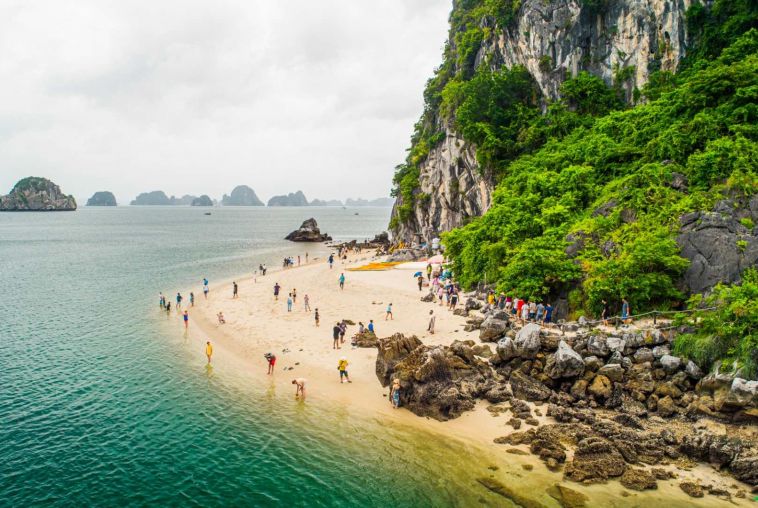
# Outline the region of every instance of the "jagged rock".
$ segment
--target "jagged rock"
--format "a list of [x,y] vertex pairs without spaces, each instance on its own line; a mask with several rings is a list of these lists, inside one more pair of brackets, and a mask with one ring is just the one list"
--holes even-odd
[[639,349],[634,353],[633,357],[635,363],[653,362],[655,358],[651,349],[644,347]]
[[666,354],[660,358],[660,362],[663,369],[669,374],[670,374],[678,370],[682,363],[680,358]]
[[613,353],[619,352],[617,353],[622,354],[626,345],[626,341],[618,337],[608,337],[606,340],[606,344],[610,352]]
[[320,242],[329,241],[332,239],[329,235],[321,233],[316,221],[312,217],[303,222],[299,229],[292,232],[285,237],[286,240],[297,242]]
[[[686,214],[680,218],[681,227],[677,242],[681,249],[681,256],[691,261],[682,278],[683,285],[693,293],[701,293],[708,290],[720,282],[730,284],[740,282],[743,270],[758,263],[758,236],[755,229],[751,230],[739,222],[745,212],[754,223],[758,223],[758,195],[753,195],[747,203],[747,198],[735,200],[729,199],[718,202],[712,212],[695,212]],[[738,242],[745,242],[746,246],[742,248],[738,247]]]
[[456,308],[453,313],[456,316],[463,317],[467,317],[468,315],[468,311],[464,308]]
[[520,399],[533,401],[536,400],[546,400],[550,398],[551,390],[541,383],[518,370],[514,370],[511,374],[509,379],[514,396]]
[[503,320],[497,319],[493,317],[487,317],[482,323],[480,327],[480,332],[479,339],[484,342],[493,342],[504,336],[506,331],[508,330],[508,322]]
[[732,383],[725,404],[731,407],[736,407],[738,408],[750,405],[758,405],[758,381],[747,381],[741,378],[735,378]]
[[572,461],[567,463],[564,474],[567,479],[578,482],[591,483],[604,483],[608,478],[621,476],[625,471],[627,466],[621,454],[608,440],[598,437],[589,437],[578,442]]
[[575,377],[583,374],[585,367],[582,357],[571,348],[565,341],[561,340],[558,345],[558,348],[554,354],[549,356],[544,369],[546,374],[553,379],[557,379],[567,377]]
[[697,380],[701,379],[703,376],[701,369],[691,360],[686,363],[685,371],[692,379]]
[[362,348],[371,348],[376,347],[378,343],[378,339],[376,335],[372,332],[367,330],[362,333],[356,335],[353,341],[357,347]]
[[684,492],[691,497],[696,498],[703,498],[704,494],[702,487],[698,484],[694,482],[690,481],[684,481],[679,484],[680,489]]
[[517,418],[512,418],[506,423],[511,426],[512,426],[514,430],[516,430],[520,429],[522,422],[523,421]]
[[653,354],[654,358],[659,360],[663,357],[669,355],[670,355],[670,348],[667,346],[657,346],[653,348]]
[[591,370],[596,371],[603,366],[603,362],[596,356],[592,355],[584,358],[585,367]]
[[106,191],[100,191],[94,193],[88,200],[86,203],[86,206],[117,206],[116,199],[112,192]]
[[607,342],[607,337],[594,335],[590,337],[587,343],[587,351],[591,354],[599,357],[603,357],[607,356],[610,352]]
[[596,397],[604,400],[610,398],[612,390],[612,384],[610,380],[605,376],[601,375],[596,375],[592,382],[588,388],[588,392],[592,395]]
[[620,482],[623,486],[632,490],[640,491],[652,489],[657,489],[657,484],[656,477],[651,473],[645,470],[634,468],[627,468],[620,478]]
[[382,386],[387,386],[392,382],[391,375],[395,368],[395,365],[417,348],[423,344],[416,336],[405,337],[403,334],[396,334],[391,337],[379,340],[377,345],[378,349],[376,364],[376,373]]
[[419,299],[423,302],[434,302],[436,297],[435,296],[433,293],[429,292]]
[[541,347],[540,336],[541,327],[535,323],[529,323],[518,332],[514,340],[514,345],[519,357],[529,359],[535,358]]
[[673,416],[676,412],[676,407],[673,400],[670,396],[666,396],[657,400],[657,411],[660,416],[664,417],[668,417]]
[[73,211],[77,209],[76,199],[72,196],[63,194],[59,186],[44,178],[36,177],[27,177],[17,182],[9,194],[4,196],[0,196],[0,211]]
[[290,193],[286,195],[282,195],[274,196],[270,198],[267,204],[268,207],[277,206],[308,206],[308,201],[302,191],[297,191],[294,193]]
[[621,382],[623,379],[625,371],[621,365],[617,364],[609,364],[602,367],[598,370],[598,374],[602,375],[614,382]]
[[508,337],[504,337],[497,342],[496,351],[498,356],[501,361],[506,362],[516,357],[517,353],[512,339]]
[[753,486],[758,485],[758,455],[755,454],[751,455],[741,455],[732,461],[730,465],[730,468],[735,477],[739,480]]
[[473,310],[480,310],[482,307],[482,303],[478,300],[474,298],[467,298],[465,305],[465,309],[468,311]]
[[589,383],[585,379],[580,379],[575,381],[570,390],[571,395],[579,399],[583,399],[586,395],[586,391]]

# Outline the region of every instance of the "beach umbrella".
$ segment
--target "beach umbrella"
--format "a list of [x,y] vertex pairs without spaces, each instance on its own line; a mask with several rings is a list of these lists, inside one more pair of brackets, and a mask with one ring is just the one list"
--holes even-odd
[[414,273],[413,277],[415,278],[416,277],[422,276],[422,272],[421,271],[417,271],[419,272]]
[[429,258],[427,262],[431,264],[442,264],[444,261],[444,256],[440,254]]

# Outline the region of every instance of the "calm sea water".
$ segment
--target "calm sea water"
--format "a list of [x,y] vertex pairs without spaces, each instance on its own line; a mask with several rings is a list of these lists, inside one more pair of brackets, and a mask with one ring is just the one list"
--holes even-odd
[[465,450],[431,437],[423,437],[330,407],[316,408],[292,403],[291,394],[253,388],[208,371],[156,309],[158,289],[166,293],[198,285],[202,275],[216,281],[253,270],[261,261],[277,267],[284,255],[298,252],[281,238],[311,215],[336,239],[370,237],[387,227],[389,209],[293,208],[214,208],[211,217],[194,208],[87,208],[73,213],[0,213],[0,454],[0,505],[131,506],[135,505],[356,506],[468,506],[478,498],[472,477],[461,473]]

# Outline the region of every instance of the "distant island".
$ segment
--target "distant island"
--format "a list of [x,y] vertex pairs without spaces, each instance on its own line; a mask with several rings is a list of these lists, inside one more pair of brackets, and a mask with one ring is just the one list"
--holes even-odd
[[59,186],[47,179],[39,177],[28,177],[18,181],[9,194],[4,196],[0,197],[0,211],[73,211],[77,209],[76,199],[72,196],[63,194]]
[[112,192],[108,191],[100,191],[95,193],[86,201],[86,206],[117,206],[117,202],[115,197]]
[[275,196],[269,199],[267,206],[271,207],[274,206],[308,206],[309,203],[306,197],[301,190],[296,192],[283,195]]
[[213,202],[209,196],[205,195],[201,195],[200,197],[194,198],[191,202],[191,206],[213,206]]
[[342,201],[338,200],[327,200],[313,199],[309,204],[309,206],[335,206],[339,207],[343,205]]
[[175,196],[168,197],[163,191],[151,191],[153,192],[141,193],[135,199],[131,201],[130,205],[145,206],[191,206],[194,200],[199,198],[197,196],[189,195],[185,195],[180,198],[176,198]]
[[360,198],[354,200],[349,198],[345,201],[345,206],[354,207],[370,206],[377,207],[389,207],[393,206],[394,202],[394,198],[386,197],[378,198],[372,200],[368,200]]
[[264,204],[258,197],[253,189],[245,185],[239,185],[233,189],[230,195],[224,194],[221,202],[222,206],[264,206]]

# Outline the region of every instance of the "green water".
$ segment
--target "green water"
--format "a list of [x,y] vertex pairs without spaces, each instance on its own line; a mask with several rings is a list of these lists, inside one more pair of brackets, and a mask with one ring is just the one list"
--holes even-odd
[[278,393],[275,387],[259,388],[218,370],[210,372],[157,308],[157,293],[173,294],[180,289],[197,286],[204,275],[213,282],[253,270],[261,261],[276,267],[283,256],[302,249],[280,239],[311,215],[337,239],[371,237],[387,225],[389,209],[333,209],[213,209],[212,217],[192,208],[121,208],[85,209],[72,213],[0,213],[0,373],[0,506],[60,505],[71,506],[199,505],[272,506],[469,506],[475,502],[500,503],[472,481],[481,470],[468,472],[466,448],[333,408],[296,404],[289,393]]

